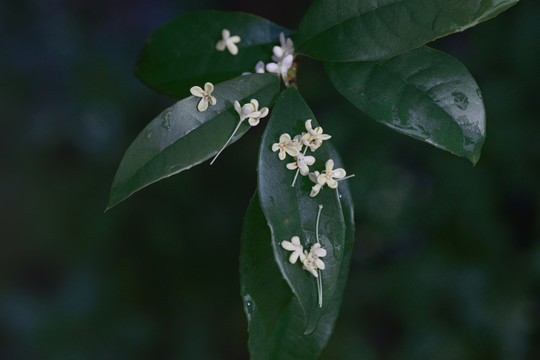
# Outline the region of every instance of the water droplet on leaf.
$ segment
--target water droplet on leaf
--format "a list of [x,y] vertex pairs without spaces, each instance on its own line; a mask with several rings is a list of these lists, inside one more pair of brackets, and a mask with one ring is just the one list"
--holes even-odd
[[146,130],[145,133],[145,137],[147,140],[151,140],[153,133],[153,131],[151,130]]

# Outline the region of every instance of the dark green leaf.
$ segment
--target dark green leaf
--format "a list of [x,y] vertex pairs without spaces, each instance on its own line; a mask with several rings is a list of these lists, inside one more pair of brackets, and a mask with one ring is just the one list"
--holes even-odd
[[[328,304],[315,331],[308,335],[304,334],[305,320],[301,305],[284,280],[274,258],[271,233],[261,208],[257,193],[252,199],[244,220],[242,236],[240,264],[241,280],[241,291],[244,303],[244,309],[248,319],[249,335],[249,351],[253,360],[301,360],[316,359],[326,344],[331,334],[338,315],[343,293],[347,280],[354,239],[354,225],[352,200],[348,186],[344,180],[339,186],[346,229],[346,238],[343,250],[343,259],[340,266],[334,296],[325,298]],[[342,166],[337,154],[332,153],[337,166]]]
[[[343,250],[345,238],[345,227],[342,210],[337,191],[324,187],[315,199],[309,196],[313,184],[307,177],[299,176],[295,187],[291,186],[295,172],[287,169],[285,165],[295,160],[290,157],[281,162],[276,154],[271,151],[272,144],[277,142],[281,134],[288,133],[292,136],[306,130],[304,124],[307,119],[313,119],[313,128],[316,124],[313,114],[296,89],[290,87],[279,96],[262,139],[259,155],[258,176],[258,185],[261,205],[272,233],[272,242],[276,260],[283,276],[298,299],[305,317],[305,332],[309,333],[315,330],[320,317],[325,313],[329,302],[324,302],[323,307],[319,309],[317,292],[316,279],[299,264],[290,264],[288,260],[289,253],[279,245],[284,240],[290,241],[293,236],[299,236],[304,247],[308,250],[316,241],[316,221],[319,203],[324,206],[319,227],[320,242],[328,252],[325,262],[326,268],[323,273],[324,296],[330,298],[334,296],[340,266],[343,259]],[[322,171],[325,163],[330,157],[330,147],[325,143],[313,154],[317,160],[310,169]]]
[[517,3],[518,0],[378,0],[371,1],[359,0],[315,0],[304,17],[298,30],[296,41],[298,51],[320,60],[335,61],[373,60],[391,57],[420,46],[443,36],[464,30],[497,15]]
[[485,110],[480,91],[477,84],[464,65],[448,54],[426,47],[422,47],[404,54],[384,61],[370,62],[326,63],[326,68],[331,80],[339,92],[365,113],[395,130],[470,160],[474,165],[479,159],[486,132],[485,125]]
[[[260,60],[266,63],[270,61],[272,53],[272,47],[279,44],[279,36],[282,31],[287,36],[291,31],[272,23],[265,19],[247,13],[216,11],[212,10],[194,12],[177,17],[154,32],[148,40],[140,56],[135,69],[136,75],[148,86],[160,92],[177,98],[181,98],[189,95],[189,87],[196,85],[200,86],[208,81],[215,83],[226,80],[239,75],[244,72],[254,72],[255,65]],[[222,37],[222,29],[228,29],[232,35],[237,35],[241,37],[241,42],[237,44],[239,51],[237,55],[233,55],[226,50],[222,51],[216,51],[216,45]]]
[[[239,117],[233,107],[234,99],[243,104],[254,98],[258,100],[261,108],[271,106],[279,91],[279,77],[269,74],[253,74],[235,78],[216,85],[212,95],[216,97],[217,104],[200,113],[197,109],[197,105],[201,98],[192,96],[179,101],[152,120],[137,137],[125,153],[113,182],[109,203],[107,209],[111,208],[145,186],[164,178],[181,172],[210,158],[224,145],[238,123]],[[251,127],[245,122],[240,127],[232,142],[236,141]]]

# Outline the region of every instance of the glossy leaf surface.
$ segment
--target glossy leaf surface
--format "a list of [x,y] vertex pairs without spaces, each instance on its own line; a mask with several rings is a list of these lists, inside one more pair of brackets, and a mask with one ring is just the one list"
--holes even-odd
[[[290,253],[281,247],[280,243],[285,240],[290,241],[293,236],[299,236],[304,247],[307,251],[316,241],[316,221],[319,203],[324,206],[321,216],[319,228],[319,240],[328,253],[324,261],[327,268],[322,272],[325,297],[332,298],[336,289],[336,285],[343,256],[343,250],[345,238],[345,227],[342,210],[337,191],[324,187],[315,199],[309,196],[313,184],[308,177],[299,176],[295,187],[291,186],[295,172],[286,168],[286,164],[295,161],[291,156],[283,161],[279,160],[277,153],[271,152],[272,144],[277,142],[281,134],[288,133],[292,136],[306,131],[304,123],[308,119],[313,119],[313,127],[318,126],[311,111],[296,89],[288,88],[280,96],[276,102],[262,140],[259,153],[258,176],[258,185],[261,205],[272,234],[272,244],[276,260],[283,276],[298,299],[305,317],[305,333],[314,331],[321,316],[325,313],[328,302],[324,302],[323,307],[319,309],[316,280],[314,276],[302,269],[301,263],[290,264],[288,260]],[[317,160],[310,170],[323,171],[325,162],[331,157],[329,145],[325,143],[315,152],[305,154],[315,156]]]
[[517,0],[373,0],[315,0],[304,17],[298,30],[296,41],[298,51],[319,60],[336,61],[374,60],[395,56],[446,35],[464,30],[497,15],[517,3]]
[[[141,53],[135,68],[135,73],[145,84],[159,92],[178,98],[188,96],[190,86],[201,86],[208,81],[214,83],[230,79],[244,72],[253,72],[257,62],[261,60],[266,63],[270,61],[273,46],[279,45],[279,33],[291,34],[289,30],[256,16],[239,12],[228,12],[211,10],[193,12],[178,17],[162,26],[151,35]],[[242,40],[237,44],[238,54],[233,56],[228,50],[218,51],[215,46],[222,38],[222,29],[229,29],[231,36],[238,35]]]
[[[252,199],[244,220],[242,237],[240,263],[241,283],[241,290],[244,303],[244,310],[248,318],[249,338],[249,350],[252,359],[257,360],[308,360],[317,358],[328,341],[331,334],[338,315],[347,278],[354,240],[354,224],[352,198],[345,180],[339,186],[346,229],[346,238],[343,250],[343,255],[336,284],[336,290],[332,298],[326,297],[328,304],[319,321],[317,328],[309,335],[304,334],[305,319],[301,305],[283,278],[275,260],[271,233],[261,208],[257,193]],[[342,166],[335,154],[336,165]]]
[[[271,106],[279,91],[279,78],[271,74],[253,74],[235,78],[216,85],[212,95],[216,97],[217,103],[203,112],[197,111],[197,105],[202,98],[191,96],[179,101],[152,120],[136,138],[125,153],[113,182],[108,208],[112,207],[140,189],[163,178],[176,174],[208,159],[217,153],[231,135],[238,123],[239,117],[233,107],[234,99],[243,104],[254,98],[258,100],[261,108]],[[246,120],[241,126],[231,143],[239,139],[250,127]],[[227,156],[225,150],[221,157]],[[268,120],[263,117],[262,122]]]
[[474,165],[479,159],[486,132],[485,111],[479,87],[464,65],[448,54],[427,47],[423,47],[390,59],[374,62],[325,63],[327,71],[332,82],[340,93],[369,116],[397,131],[428,143],[457,155],[469,159]]

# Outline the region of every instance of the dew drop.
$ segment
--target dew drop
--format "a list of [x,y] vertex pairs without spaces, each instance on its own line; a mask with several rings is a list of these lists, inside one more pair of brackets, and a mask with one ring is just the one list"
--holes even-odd
[[153,131],[151,130],[146,130],[145,133],[145,137],[147,140],[151,140],[153,133]]
[[161,123],[161,127],[167,130],[168,132],[170,129],[170,118],[172,114],[171,110],[164,112],[161,117],[162,119]]
[[342,199],[343,197],[343,195],[341,194],[339,194],[339,198]]
[[479,98],[482,98],[482,94],[480,89],[478,88],[477,87],[476,92]]
[[248,321],[251,320],[251,316],[253,315],[254,309],[254,305],[252,297],[248,294],[247,294],[243,297],[244,303],[245,312],[248,318]]

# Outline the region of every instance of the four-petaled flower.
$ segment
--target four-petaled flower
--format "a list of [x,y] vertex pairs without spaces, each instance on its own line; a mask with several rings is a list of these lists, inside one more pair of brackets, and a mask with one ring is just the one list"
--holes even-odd
[[309,171],[309,166],[313,165],[316,159],[312,156],[306,156],[301,153],[300,153],[295,157],[296,161],[292,163],[289,163],[285,166],[290,170],[294,170],[299,169],[301,174],[304,176],[308,175]]
[[242,39],[238,36],[230,36],[230,31],[227,29],[223,29],[222,32],[222,40],[219,40],[217,44],[216,45],[216,49],[219,51],[223,51],[226,47],[232,55],[236,55],[238,52],[238,48],[235,43],[239,43]]
[[261,118],[267,117],[269,111],[267,107],[263,107],[262,109],[258,110],[259,104],[256,99],[252,99],[250,102],[241,106],[239,102],[235,100],[234,103],[234,107],[237,112],[240,116],[240,122],[248,118],[248,121],[251,126],[255,126],[259,124]]
[[283,241],[282,240],[281,245],[285,250],[292,251],[292,253],[289,258],[289,262],[292,264],[296,263],[296,262],[299,257],[301,262],[304,262],[305,258],[305,254],[303,252],[303,247],[300,242],[300,238],[297,236],[293,236],[290,242],[288,241]]
[[298,155],[300,151],[298,147],[298,141],[292,140],[289,134],[285,133],[279,137],[279,143],[274,143],[272,146],[272,151],[275,152],[279,150],[278,156],[280,160],[284,160],[287,154],[294,157]]
[[[285,56],[282,60],[278,61],[277,63],[273,62],[266,64],[266,70],[270,73],[274,73],[282,78],[286,86],[290,85],[287,73],[292,66],[294,57],[290,54]],[[274,48],[279,48],[278,46]]]
[[327,184],[329,187],[334,189],[337,188],[338,184],[337,180],[344,178],[346,176],[346,172],[344,169],[340,168],[334,170],[334,161],[330,158],[325,165],[326,170],[324,170],[321,174],[317,176],[317,183],[321,185]]
[[311,119],[307,119],[305,123],[305,127],[308,132],[302,134],[302,140],[303,144],[310,147],[311,151],[315,151],[321,146],[323,141],[331,138],[331,136],[323,133],[323,129],[319,126],[314,129],[312,128]]
[[204,86],[204,91],[200,86],[195,86],[191,87],[190,91],[192,95],[202,98],[199,103],[197,107],[200,112],[204,111],[208,108],[208,104],[214,105],[218,102],[215,97],[211,95],[214,89],[214,85],[208,81]]
[[318,278],[317,269],[324,270],[325,266],[324,262],[319,258],[324,257],[328,254],[325,249],[321,247],[320,243],[315,243],[311,248],[309,253],[304,250],[304,256],[303,261],[301,257],[301,259],[304,269],[310,272],[314,277]]

